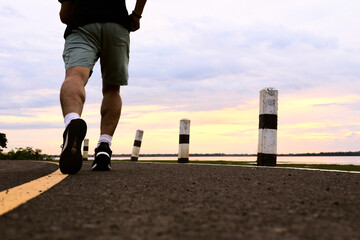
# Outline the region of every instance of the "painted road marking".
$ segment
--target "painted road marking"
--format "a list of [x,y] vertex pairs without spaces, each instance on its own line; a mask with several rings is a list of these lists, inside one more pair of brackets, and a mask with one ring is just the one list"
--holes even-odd
[[[48,190],[55,185],[60,182],[68,176],[67,174],[62,174],[59,169],[54,172],[38,179],[33,180],[29,182],[4,191],[0,192],[0,216],[14,209],[32,199],[38,196]],[[59,163],[49,162],[49,163],[58,164]]]
[[[209,164],[195,163],[191,162],[193,163],[188,163],[192,165],[203,166],[218,166],[235,167],[239,167],[258,168],[279,169],[299,170],[311,171],[328,172],[348,173],[355,174],[360,174],[360,172],[358,171],[351,171],[341,170],[325,169],[305,168],[285,167],[273,167],[261,166],[253,165],[255,166],[247,165],[243,165],[219,164]],[[138,163],[142,163],[149,164],[147,163],[156,164],[160,164],[158,165],[165,164],[173,164],[176,162],[172,163],[163,163],[155,162],[147,161],[149,162],[141,161]]]

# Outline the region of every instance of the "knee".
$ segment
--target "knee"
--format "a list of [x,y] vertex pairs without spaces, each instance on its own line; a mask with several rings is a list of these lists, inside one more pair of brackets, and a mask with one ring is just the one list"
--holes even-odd
[[83,76],[79,74],[69,74],[71,75],[66,75],[64,83],[67,84],[83,86],[85,86],[87,82],[87,79]]
[[112,85],[104,83],[103,85],[102,92],[104,96],[107,95],[119,95],[120,97],[120,86],[116,85]]
[[65,82],[70,82],[73,84],[85,86],[87,84],[90,74],[90,69],[84,67],[78,66],[68,69],[66,72]]

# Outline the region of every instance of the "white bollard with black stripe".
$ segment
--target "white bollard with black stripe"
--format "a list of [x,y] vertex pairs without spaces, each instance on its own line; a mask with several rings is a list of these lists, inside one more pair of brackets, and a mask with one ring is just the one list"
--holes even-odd
[[83,158],[82,156],[83,161],[88,161],[88,157],[89,145],[89,139],[84,139],[83,154]]
[[258,145],[257,166],[276,166],[277,148],[277,136],[278,114],[278,91],[273,88],[266,88],[260,91],[260,103],[259,126],[259,140]]
[[136,133],[134,142],[133,147],[131,158],[131,161],[138,161],[139,156],[140,152],[140,149],[142,141],[144,131],[142,130],[137,130]]
[[182,119],[181,121],[180,119],[180,125],[179,144],[178,163],[188,163],[189,161],[189,150],[190,130],[190,120],[186,119]]

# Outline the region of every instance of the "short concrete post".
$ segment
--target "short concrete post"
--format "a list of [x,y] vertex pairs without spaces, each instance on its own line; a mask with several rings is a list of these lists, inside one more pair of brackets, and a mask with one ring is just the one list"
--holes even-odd
[[181,163],[188,163],[189,161],[189,150],[190,130],[190,120],[186,119],[182,119],[180,122],[180,128],[179,143],[179,147],[178,162]]
[[89,142],[89,139],[84,139],[83,154],[83,161],[87,161],[88,159]]
[[141,145],[143,136],[143,130],[137,130],[136,133],[134,142],[133,147],[131,158],[131,161],[138,161],[140,150]]
[[277,130],[278,114],[277,116],[278,108],[278,90],[271,88],[267,88],[260,91],[260,104],[259,127],[259,141],[258,145],[257,166],[276,166],[277,146]]

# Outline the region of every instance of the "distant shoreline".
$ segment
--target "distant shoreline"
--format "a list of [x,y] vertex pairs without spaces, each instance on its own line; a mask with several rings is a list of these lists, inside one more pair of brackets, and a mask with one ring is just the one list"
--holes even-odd
[[[341,157],[348,156],[360,156],[360,151],[355,151],[357,152],[331,152],[309,153],[299,153],[293,154],[295,153],[283,154],[277,154],[277,156],[297,157],[300,156],[317,156],[321,157],[322,156],[326,157],[333,156],[333,157],[337,156]],[[195,154],[189,154],[190,157],[254,157],[258,155],[256,154],[236,154],[214,153],[206,153],[202,154],[198,153],[193,153]],[[177,154],[140,154],[141,157],[176,157],[179,155]],[[111,156],[116,157],[131,157],[131,154],[114,154]],[[48,156],[55,157],[59,157],[59,155],[50,155]],[[93,157],[95,155],[89,155],[89,157]]]

